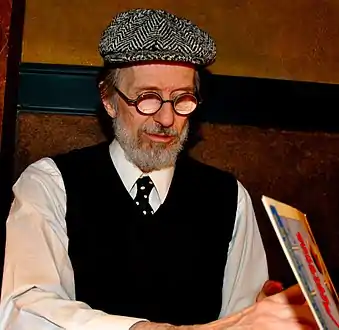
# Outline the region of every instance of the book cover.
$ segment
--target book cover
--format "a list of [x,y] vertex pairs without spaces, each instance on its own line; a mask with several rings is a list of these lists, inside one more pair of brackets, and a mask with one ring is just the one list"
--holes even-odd
[[320,329],[328,330],[339,329],[339,299],[314,237],[308,221],[306,215],[299,210],[289,205],[263,195],[262,201],[285,254],[294,274],[309,305]]

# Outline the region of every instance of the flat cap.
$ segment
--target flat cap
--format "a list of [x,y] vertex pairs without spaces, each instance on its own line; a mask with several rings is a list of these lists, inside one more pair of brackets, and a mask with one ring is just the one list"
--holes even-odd
[[204,31],[187,19],[181,18],[163,10],[147,9],[134,9],[117,14],[103,32],[99,44],[99,52],[105,62],[117,65],[143,61],[169,61],[189,63],[198,66],[207,66],[213,63],[216,57],[216,46],[214,41],[208,33]]

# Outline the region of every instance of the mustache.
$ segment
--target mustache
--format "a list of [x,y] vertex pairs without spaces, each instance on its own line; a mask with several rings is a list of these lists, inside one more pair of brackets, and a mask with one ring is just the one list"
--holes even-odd
[[175,137],[179,137],[179,134],[177,130],[173,128],[165,127],[164,127],[160,125],[156,125],[158,126],[147,127],[147,126],[142,128],[142,132],[149,134],[160,134]]

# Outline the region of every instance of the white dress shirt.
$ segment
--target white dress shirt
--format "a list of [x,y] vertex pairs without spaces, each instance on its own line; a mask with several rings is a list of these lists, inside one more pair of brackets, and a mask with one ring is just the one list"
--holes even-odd
[[[7,236],[3,283],[2,288],[0,310],[0,330],[44,329],[49,330],[66,329],[99,330],[127,330],[140,319],[109,314],[91,308],[84,302],[76,301],[73,270],[68,254],[68,245],[67,228],[65,220],[66,208],[66,193],[61,174],[51,158],[43,158],[29,166],[22,174],[13,187],[15,198],[7,222]],[[229,247],[222,292],[222,304],[220,308],[220,317],[234,313],[254,303],[257,295],[268,276],[266,257],[249,194],[238,181],[238,203],[233,234]],[[134,198],[136,194],[136,181],[143,173],[126,159],[123,150],[117,142],[113,141],[110,147],[111,158],[126,188]],[[155,212],[164,201],[170,186],[174,170],[172,168],[153,172],[149,174],[155,186],[150,195],[150,203]],[[114,267],[114,260],[111,260],[112,265],[107,267]]]

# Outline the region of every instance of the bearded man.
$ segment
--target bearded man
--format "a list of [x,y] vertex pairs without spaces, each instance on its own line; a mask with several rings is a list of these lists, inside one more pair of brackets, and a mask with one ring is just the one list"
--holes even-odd
[[[2,329],[164,329],[180,326],[191,329],[206,325],[207,329],[245,328],[262,329],[270,324],[277,329],[277,319],[282,315],[282,328],[297,329],[292,312],[283,304],[261,302],[251,307],[268,277],[265,253],[249,195],[240,182],[231,174],[193,160],[182,152],[189,130],[189,118],[201,102],[199,95],[199,71],[214,62],[216,55],[215,43],[209,34],[189,21],[162,10],[136,9],[118,14],[104,31],[100,40],[99,49],[104,62],[103,71],[98,85],[103,105],[113,122],[114,140],[52,157],[45,157],[27,167],[13,187],[15,197],[7,223],[7,238],[2,298]],[[252,309],[235,315],[246,307]]]

